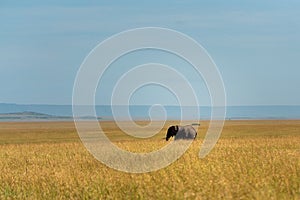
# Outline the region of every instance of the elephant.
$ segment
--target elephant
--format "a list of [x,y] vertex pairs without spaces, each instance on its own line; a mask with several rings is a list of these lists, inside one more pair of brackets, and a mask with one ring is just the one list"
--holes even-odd
[[192,125],[181,126],[175,125],[177,126],[170,126],[168,129],[165,140],[168,141],[170,138],[171,137],[175,136],[175,140],[182,139],[195,139],[197,135],[197,133],[195,129],[194,129]]

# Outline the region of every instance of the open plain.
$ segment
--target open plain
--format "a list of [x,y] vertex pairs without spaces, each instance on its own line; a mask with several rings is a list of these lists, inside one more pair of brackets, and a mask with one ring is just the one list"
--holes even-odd
[[[98,161],[85,149],[78,136],[73,122],[0,122],[0,199],[300,199],[300,120],[228,120],[225,124],[221,137],[212,151],[204,159],[197,157],[209,123],[205,120],[198,129],[198,136],[186,153],[170,166],[154,172],[139,174],[132,174],[113,170]],[[136,139],[126,135],[112,122],[106,122],[100,122],[107,135],[115,144],[124,149],[134,152],[149,152],[160,148],[167,143],[163,138],[169,125],[177,123],[169,120],[159,134],[147,139]],[[137,122],[142,125],[147,122]]]

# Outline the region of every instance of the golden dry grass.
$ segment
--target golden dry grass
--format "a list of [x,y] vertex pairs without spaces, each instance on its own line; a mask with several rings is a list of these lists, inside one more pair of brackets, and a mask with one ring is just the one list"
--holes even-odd
[[[300,121],[286,121],[227,121],[220,140],[209,155],[203,159],[198,158],[199,149],[209,122],[203,122],[199,130],[199,136],[186,153],[178,160],[166,168],[154,172],[141,174],[130,174],[110,169],[93,158],[84,147],[78,138],[73,122],[7,123],[0,123],[0,199],[300,199]],[[112,122],[103,122],[102,125],[114,142],[122,148],[138,152],[150,151],[165,144],[163,138],[167,126],[176,122],[167,122],[165,128],[156,136],[149,139],[135,140],[123,134]]]

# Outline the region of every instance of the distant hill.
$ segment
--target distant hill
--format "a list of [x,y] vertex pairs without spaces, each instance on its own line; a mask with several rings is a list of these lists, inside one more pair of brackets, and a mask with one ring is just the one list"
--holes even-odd
[[44,120],[73,120],[73,118],[72,117],[64,116],[57,116],[40,113],[34,112],[29,112],[25,111],[25,112],[5,113],[0,114],[0,121],[27,121]]
[[[46,114],[42,113],[25,111],[23,112],[5,113],[0,113],[0,121],[72,121],[74,117],[70,116],[59,116]],[[85,120],[95,119],[94,118],[94,117],[87,116],[80,119]],[[100,120],[103,118],[99,117],[96,119]]]
[[[72,105],[54,105],[32,104],[24,104],[0,103],[0,121],[36,121],[47,120],[51,121],[56,120],[73,120]],[[271,106],[226,106],[226,119],[241,119],[239,120],[248,119],[300,119],[300,105],[291,106],[287,105],[280,105],[276,106],[269,105]],[[130,120],[132,119],[137,120],[149,120],[149,112],[151,109],[151,105],[132,105],[128,106],[124,105],[95,105],[94,108],[96,116],[99,116],[97,120],[113,120],[115,116],[119,119]],[[194,120],[201,119],[209,120],[211,117],[212,108],[209,106],[202,106],[198,107],[192,106],[174,106],[170,105],[164,107],[166,114],[168,120],[180,120],[184,109],[184,120]],[[164,119],[164,115],[159,112],[152,110],[151,113],[152,120],[160,120]],[[90,120],[95,118],[92,116],[81,117],[82,120]],[[89,106],[82,106],[82,112],[86,107],[88,112],[91,110],[91,105]],[[200,118],[194,113],[197,108],[200,114]],[[113,112],[114,110],[117,111],[118,116]],[[128,114],[130,114],[130,118],[128,118]]]
[[48,115],[57,116],[72,116],[72,106],[70,105],[49,105],[29,104],[24,104],[4,103],[0,103],[0,113],[21,113],[31,111],[29,112],[48,114]]

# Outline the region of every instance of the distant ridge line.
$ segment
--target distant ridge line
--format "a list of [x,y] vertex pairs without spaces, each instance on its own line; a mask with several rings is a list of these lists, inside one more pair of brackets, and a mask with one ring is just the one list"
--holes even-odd
[[[51,120],[73,120],[72,105],[26,105],[16,104],[0,103],[0,121],[17,120],[24,120],[26,117],[30,120],[38,119]],[[239,120],[256,119],[300,119],[300,106],[296,105],[280,105],[276,106],[272,105],[265,106],[261,105],[259,106],[228,106],[227,109],[225,118],[228,120],[241,119]],[[182,107],[174,105],[172,106],[164,106],[167,118],[167,120],[180,120],[184,109],[185,115],[185,120],[210,120],[212,108],[209,106],[191,107],[184,106]],[[149,110],[152,105],[135,105],[125,106],[120,105],[118,106],[114,106],[114,109],[119,109],[119,119],[129,120],[127,114],[129,110],[130,116],[133,120],[150,120],[151,116],[153,121],[162,119],[161,112],[152,112],[149,116]],[[99,120],[114,120],[114,114],[110,105],[96,105],[94,108]],[[192,114],[195,109],[199,109],[200,117]],[[94,115],[93,116],[79,117],[82,119],[95,119]]]

